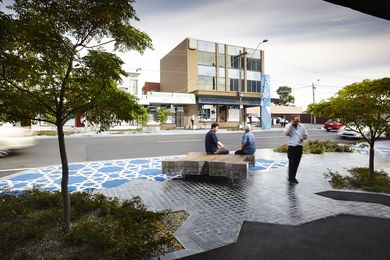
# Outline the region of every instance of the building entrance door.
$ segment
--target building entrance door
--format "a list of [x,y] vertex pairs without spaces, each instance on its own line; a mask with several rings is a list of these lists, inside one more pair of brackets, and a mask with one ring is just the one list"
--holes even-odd
[[177,106],[176,109],[176,127],[184,127],[184,110],[183,106]]
[[227,106],[225,105],[219,105],[218,116],[219,122],[227,122]]

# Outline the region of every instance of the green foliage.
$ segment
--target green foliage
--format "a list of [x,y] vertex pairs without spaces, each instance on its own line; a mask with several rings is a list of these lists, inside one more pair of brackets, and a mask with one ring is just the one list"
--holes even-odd
[[[135,97],[118,90],[117,85],[126,74],[122,69],[123,62],[116,54],[106,51],[103,47],[110,43],[114,44],[114,50],[125,51],[135,50],[141,53],[152,47],[151,40],[148,35],[132,26],[132,21],[138,21],[134,7],[134,0],[91,1],[85,0],[77,1],[17,0],[10,6],[11,11],[4,8],[1,1],[0,23],[0,121],[14,122],[24,120],[44,121],[56,125],[62,166],[62,185],[65,225],[69,230],[70,220],[70,206],[67,186],[68,182],[68,171],[63,126],[78,113],[84,113],[90,124],[100,125],[100,131],[104,131],[111,125],[120,121],[133,122],[139,119],[144,110],[137,103]],[[3,11],[11,13],[7,15]]]
[[[352,152],[351,146],[345,145],[341,145],[335,142],[329,140],[325,141],[321,141],[318,140],[314,141],[310,141],[304,144],[303,151],[305,153],[310,154],[308,153],[315,154],[321,154],[325,152]],[[274,152],[285,153],[287,153],[288,148],[288,144],[283,144],[273,149]]]
[[[140,199],[136,197],[130,200],[119,201],[118,199],[111,199],[99,194],[94,195],[86,192],[75,192],[71,194],[73,222],[70,231],[65,234],[61,231],[61,194],[57,192],[49,192],[35,189],[18,194],[7,191],[0,191],[0,235],[0,258],[24,257],[29,258],[43,258],[53,256],[67,258],[102,258],[145,259],[179,249],[179,245],[173,235],[173,230],[168,229],[165,224],[167,219],[172,213],[168,211],[160,212],[154,212],[148,211]],[[47,241],[51,241],[51,244],[58,244],[62,247],[61,254],[54,248],[44,248],[48,245]],[[43,243],[39,247],[43,252],[38,252],[36,248],[29,248],[29,245]]]
[[[365,80],[359,83],[354,83],[343,88],[333,97],[326,101],[323,101],[317,104],[313,104],[309,105],[309,112],[313,113],[317,116],[321,116],[334,119],[338,118],[344,124],[356,128],[356,131],[362,134],[365,139],[370,143],[376,140],[387,128],[387,121],[390,117],[390,78],[382,78],[384,79],[372,80]],[[369,129],[368,133],[363,132],[365,127]]]
[[287,153],[288,149],[288,145],[287,144],[284,144],[280,145],[274,148],[273,150],[274,152],[283,153]]
[[169,110],[161,108],[158,112],[158,114],[157,114],[160,124],[161,128],[164,125],[168,118],[168,116],[172,113]]
[[109,43],[113,43],[116,50],[135,50],[142,53],[146,49],[151,47],[151,40],[147,34],[137,29],[130,24],[130,20],[139,20],[133,7],[134,0],[116,0],[107,2],[91,1],[48,1],[40,0],[36,1],[18,0],[11,7],[15,15],[7,15],[0,11],[0,25],[1,29],[0,38],[0,59],[1,63],[0,70],[0,119],[4,121],[18,121],[22,119],[33,119],[39,121],[45,121],[58,125],[62,125],[77,113],[84,112],[88,114],[90,122],[102,125],[102,130],[106,129],[107,125],[115,123],[120,120],[129,121],[137,120],[141,109],[137,104],[135,98],[117,90],[117,84],[126,73],[121,68],[123,61],[113,53],[107,52],[101,47]]
[[291,95],[292,91],[292,88],[287,86],[280,86],[276,91],[279,96],[279,99],[280,105],[287,105],[292,104],[295,102],[295,98]]
[[322,101],[317,104],[310,104],[308,111],[318,116],[334,119],[338,118],[344,125],[351,127],[351,129],[361,134],[370,146],[370,151],[369,163],[370,175],[374,174],[374,152],[375,141],[385,132],[388,127],[388,120],[390,117],[390,78],[384,78],[375,80],[367,80],[349,85],[340,90],[335,96],[326,101]]
[[375,171],[375,175],[370,176],[368,168],[362,167],[358,167],[347,170],[350,175],[343,176],[338,172],[333,172],[328,169],[328,173],[324,173],[325,178],[329,179],[329,183],[331,184],[333,188],[342,189],[358,189],[367,191],[374,192],[390,193],[390,176],[385,172],[383,170],[379,171]]

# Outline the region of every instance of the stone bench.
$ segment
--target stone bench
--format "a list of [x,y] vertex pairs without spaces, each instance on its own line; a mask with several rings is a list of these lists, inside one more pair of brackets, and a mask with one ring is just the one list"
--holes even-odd
[[203,175],[227,177],[232,181],[236,179],[242,179],[247,178],[248,166],[255,166],[255,157],[254,155],[216,154],[209,155],[209,154],[197,152],[193,152],[179,158],[162,160],[162,170],[163,174],[175,173],[180,175],[184,178],[188,175]]

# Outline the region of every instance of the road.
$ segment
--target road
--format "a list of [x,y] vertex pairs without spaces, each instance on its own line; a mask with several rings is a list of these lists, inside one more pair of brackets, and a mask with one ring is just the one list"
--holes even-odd
[[[177,155],[184,154],[190,152],[204,151],[204,134],[184,134],[182,135],[154,135],[132,136],[86,136],[70,137],[66,138],[66,145],[69,162],[77,162],[133,158],[137,158],[158,156]],[[58,144],[56,138],[38,139],[36,145],[19,153],[0,158],[0,177],[2,177],[26,169],[51,165],[60,164]],[[268,131],[266,132],[255,132],[256,142],[257,149],[268,148],[273,148],[278,145],[286,143],[286,138],[282,136],[282,131]],[[229,150],[235,150],[239,148],[242,132],[219,133],[219,138]],[[313,129],[309,131],[309,136],[311,140],[336,140],[344,143],[349,141],[337,139],[335,132],[328,133],[322,130]]]

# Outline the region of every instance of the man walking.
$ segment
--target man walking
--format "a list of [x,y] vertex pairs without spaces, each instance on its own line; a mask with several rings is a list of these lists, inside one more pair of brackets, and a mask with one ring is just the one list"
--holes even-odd
[[206,134],[205,143],[206,154],[227,154],[230,152],[226,149],[225,149],[223,144],[219,141],[217,136],[216,133],[217,132],[219,128],[219,124],[217,123],[213,123],[211,126],[211,130]]
[[192,129],[194,129],[195,115],[192,115],[191,120],[191,125]]
[[284,131],[284,135],[288,137],[288,152],[289,166],[288,173],[289,171],[288,181],[294,184],[298,184],[298,180],[296,179],[296,175],[297,171],[301,158],[303,150],[303,141],[307,139],[307,130],[300,124],[300,120],[299,116],[293,116],[291,122],[285,127]]
[[242,138],[241,145],[241,149],[236,151],[235,154],[240,154],[251,155],[255,153],[256,149],[255,137],[251,131],[251,125],[247,124],[245,127],[245,132]]

